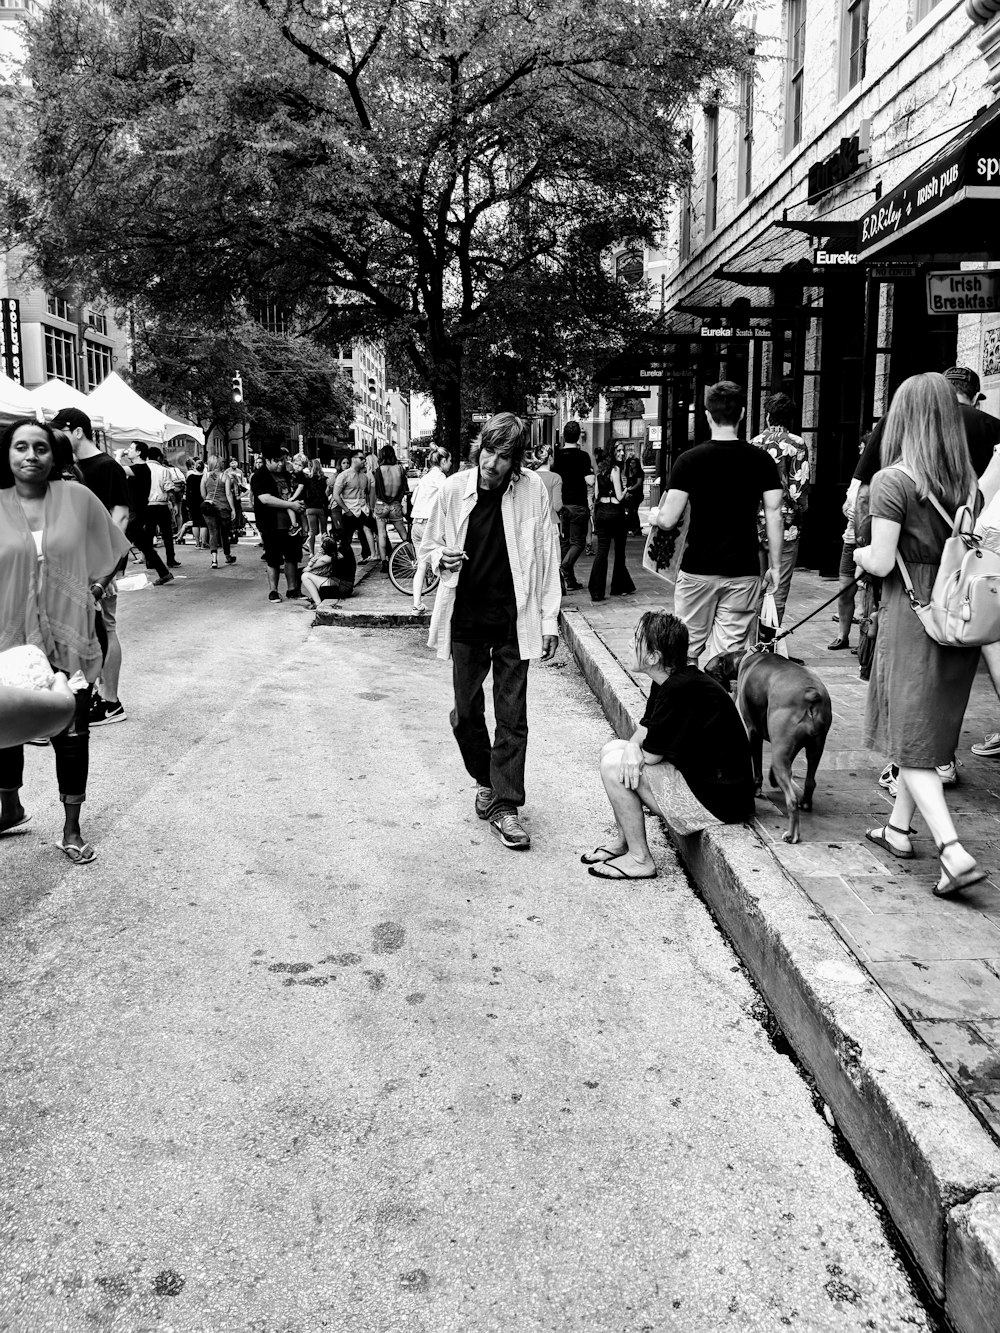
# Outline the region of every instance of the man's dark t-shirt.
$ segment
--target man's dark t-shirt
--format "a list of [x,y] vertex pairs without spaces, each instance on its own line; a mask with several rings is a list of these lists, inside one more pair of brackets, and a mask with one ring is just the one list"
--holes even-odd
[[757,518],[764,492],[782,489],[775,461],[763,450],[740,440],[714,440],[694,447],[681,455],[674,465],[667,488],[683,491],[689,495],[690,517],[686,547],[680,567],[684,573],[728,577],[758,576],[760,572]]
[[292,526],[291,511],[286,509],[262,505],[258,498],[263,495],[271,495],[287,500],[291,492],[288,479],[285,475],[272,473],[265,465],[255,470],[250,479],[250,487],[254,500],[254,510],[255,520],[260,531],[286,531]]
[[128,478],[123,468],[113,459],[106,454],[100,453],[88,458],[76,461],[82,474],[84,483],[97,497],[109,512],[116,506],[131,508],[129,495]]
[[749,741],[735,704],[727,691],[717,682],[692,665],[673,673],[661,686],[653,683],[642,722],[648,731],[642,748],[649,754],[659,755],[677,768],[698,800],[714,815],[725,823],[738,823],[754,818],[754,789]]
[[484,489],[477,480],[477,501],[469,516],[464,548],[467,558],[460,573],[452,622],[452,640],[465,643],[502,643],[516,634],[516,598],[507,550],[502,514],[502,499],[511,480],[509,473],[503,485],[493,490]]
[[142,515],[146,509],[151,488],[151,476],[147,463],[135,461],[131,463],[131,476],[126,474],[128,502],[130,514],[135,515]]
[[586,476],[593,475],[593,466],[589,455],[580,448],[574,447],[557,451],[551,465],[551,470],[562,478],[563,485],[562,492],[564,505],[586,506],[587,502]]

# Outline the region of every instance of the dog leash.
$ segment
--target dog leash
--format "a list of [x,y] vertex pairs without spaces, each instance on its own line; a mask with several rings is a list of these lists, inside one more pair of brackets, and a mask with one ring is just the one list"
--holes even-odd
[[816,615],[837,601],[842,594],[851,588],[856,587],[866,577],[862,574],[857,576],[848,584],[838,588],[837,592],[831,597],[790,628],[779,630],[770,643],[775,644],[780,640],[792,634]]

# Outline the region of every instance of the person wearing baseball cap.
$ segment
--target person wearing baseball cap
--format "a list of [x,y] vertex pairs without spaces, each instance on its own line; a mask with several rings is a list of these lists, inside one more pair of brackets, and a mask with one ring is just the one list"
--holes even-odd
[[977,404],[981,399],[979,375],[969,367],[957,365],[944,370],[944,376],[954,391],[959,404],[974,470],[977,477],[982,477],[992,458],[994,450],[1000,442],[1000,419],[979,410]]

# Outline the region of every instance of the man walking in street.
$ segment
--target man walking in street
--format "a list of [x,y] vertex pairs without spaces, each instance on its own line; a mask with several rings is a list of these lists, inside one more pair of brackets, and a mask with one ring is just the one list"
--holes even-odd
[[[51,423],[53,429],[61,430],[69,437],[84,483],[99,499],[122,532],[126,532],[130,513],[127,475],[119,463],[101,450],[92,440],[92,422],[81,409],[67,408],[59,411]],[[107,637],[107,647],[98,688],[91,702],[90,727],[125,721],[126,714],[118,694],[122,655],[117,629],[117,582],[113,579],[108,584],[99,605]]]
[[134,442],[127,460],[128,465],[126,469],[129,511],[128,521],[125,532],[130,542],[144,557],[146,568],[154,570],[158,576],[153,582],[155,586],[162,586],[172,581],[175,577],[156,553],[153,536],[148,524],[148,502],[151,486],[151,476],[147,460],[147,446],[139,442]]
[[339,474],[335,479],[331,492],[331,504],[333,512],[339,514],[343,541],[350,544],[356,531],[358,536],[361,553],[360,563],[366,563],[371,553],[366,531],[375,529],[373,517],[374,485],[371,474],[367,471],[363,454],[359,450],[352,453],[348,470]]
[[691,507],[687,541],[676,584],[674,612],[688,627],[690,660],[695,664],[713,636],[713,653],[745,650],[757,612],[762,589],[758,551],[757,514],[763,501],[768,549],[768,570],[762,587],[773,591],[779,580],[783,538],[781,481],[773,458],[739,438],[738,430],[746,411],[743,390],[734,382],[722,381],[706,389],[705,408],[712,439],[683,453],[673,467],[665,498],[655,515],[656,524],[667,531],[678,525],[689,502]]
[[[493,416],[481,432],[476,465],[447,478],[436,494],[419,553],[441,577],[430,625],[428,645],[453,663],[454,707],[449,718],[467,771],[477,784],[474,810],[507,849],[527,850],[531,841],[517,814],[525,799],[524,776],[527,741],[527,679],[530,658],[552,659],[557,649],[560,599],[558,543],[545,484],[521,466],[531,438],[528,423],[508,412]],[[496,731],[492,745],[485,722],[484,682],[492,667]]]
[[575,564],[586,545],[588,524],[593,501],[595,480],[590,456],[580,447],[581,428],[577,421],[568,421],[563,429],[563,444],[552,463],[552,471],[562,479],[562,503],[561,520],[563,553],[560,568],[562,591],[579,591],[583,586],[575,577]]
[[967,366],[954,366],[944,371],[944,377],[949,383],[957,399],[964,424],[969,451],[976,476],[981,478],[992,460],[994,451],[1000,442],[1000,419],[978,409],[978,403],[981,397],[979,375]]
[[[783,491],[782,507],[783,541],[778,582],[774,594],[779,624],[783,617],[798,552],[802,520],[807,507],[811,473],[808,450],[803,438],[791,432],[797,406],[785,393],[773,393],[764,398],[765,430],[750,442],[771,456],[777,468]],[[768,547],[765,511],[762,504],[758,514],[758,530],[760,546],[760,572],[763,577],[767,567]]]
[[303,542],[297,532],[293,534],[294,516],[302,513],[304,507],[300,502],[289,499],[294,488],[287,475],[281,450],[274,446],[265,447],[263,462],[251,477],[250,486],[254,501],[254,515],[263,544],[269,587],[268,600],[273,603],[281,602],[278,586],[279,577],[283,566],[286,583],[286,598],[294,600],[302,596],[299,586],[299,562]]

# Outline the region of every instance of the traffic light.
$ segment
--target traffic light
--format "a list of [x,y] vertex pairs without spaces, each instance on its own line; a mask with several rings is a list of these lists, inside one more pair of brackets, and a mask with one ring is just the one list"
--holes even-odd
[[232,376],[232,398],[234,403],[239,404],[243,402],[243,385],[241,373],[237,372]]
[[377,390],[377,383],[374,376],[369,376],[368,381],[368,394],[374,395]]

